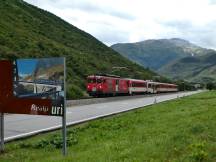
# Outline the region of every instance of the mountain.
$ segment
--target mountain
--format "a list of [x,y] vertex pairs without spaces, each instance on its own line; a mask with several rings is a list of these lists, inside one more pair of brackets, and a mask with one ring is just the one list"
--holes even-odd
[[130,61],[102,43],[89,34],[68,23],[56,16],[48,12],[31,5],[21,0],[1,0],[0,7],[0,58],[3,59],[29,58],[60,57],[64,56],[67,60],[67,92],[68,98],[79,98],[85,96],[85,82],[87,75],[98,73],[108,73],[120,75],[124,77],[130,77],[144,79],[150,79],[156,74],[144,68],[137,64]]
[[63,59],[58,58],[54,58],[52,59],[41,59],[37,62],[34,73],[32,75],[33,78],[37,80],[44,79],[46,80],[57,81],[63,82],[64,78],[64,70]]
[[169,64],[160,69],[159,72],[160,73],[173,79],[177,79],[176,80],[180,79],[184,79],[188,81],[199,82],[216,82],[216,52],[214,51],[215,52],[210,52],[203,56],[199,56],[187,57],[180,59]]
[[195,45],[185,40],[177,38],[171,38],[173,39],[168,39],[148,40],[144,41],[135,43],[120,43],[112,45],[111,48],[120,53],[127,58],[135,62],[136,62],[145,67],[148,67],[156,71],[158,70],[165,65],[166,65],[174,61],[185,57],[194,56],[201,56],[211,51],[211,50],[206,49]]

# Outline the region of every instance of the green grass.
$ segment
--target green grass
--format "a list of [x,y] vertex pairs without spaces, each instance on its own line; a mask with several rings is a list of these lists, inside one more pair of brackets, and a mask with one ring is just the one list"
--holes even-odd
[[216,92],[212,91],[178,99],[143,108],[111,117],[97,120],[73,127],[68,128],[68,132],[70,145],[68,148],[68,157],[61,156],[61,151],[58,147],[58,143],[60,131],[41,135],[25,140],[16,141],[6,144],[6,152],[0,156],[1,162],[43,161],[50,162],[58,161],[79,162],[141,162],[145,161],[152,162],[186,162],[201,161],[212,162],[216,161],[216,131],[215,127],[216,123]]

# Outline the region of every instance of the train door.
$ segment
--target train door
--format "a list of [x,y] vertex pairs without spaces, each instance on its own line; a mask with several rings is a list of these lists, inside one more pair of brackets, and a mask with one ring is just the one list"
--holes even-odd
[[119,90],[119,80],[117,78],[116,83],[115,90],[118,94]]
[[157,84],[153,84],[153,93],[157,93],[158,84],[157,86]]
[[132,94],[131,87],[131,82],[129,81],[127,81],[127,89],[129,90],[127,90],[130,95]]
[[151,83],[148,83],[147,86],[147,92],[149,93],[153,93],[153,88]]
[[108,90],[107,89],[107,93],[113,93],[113,84],[111,79],[107,79],[106,81]]

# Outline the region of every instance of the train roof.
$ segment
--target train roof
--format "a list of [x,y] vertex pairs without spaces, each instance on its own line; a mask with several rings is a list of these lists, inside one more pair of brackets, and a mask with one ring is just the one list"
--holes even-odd
[[146,80],[134,79],[128,78],[124,78],[131,81],[135,81],[148,82]]
[[175,84],[167,83],[159,82],[155,82],[151,81],[147,83],[158,84],[163,85],[161,84],[168,85],[177,85]]
[[95,77],[101,78],[105,77],[112,78],[117,78],[123,80],[135,81],[144,82],[148,82],[145,80],[136,79],[126,78],[121,78],[120,76],[112,75],[92,75],[88,76],[88,78]]
[[113,75],[104,75],[94,74],[96,75],[91,75],[86,78],[95,77],[102,78],[103,77],[116,78],[125,79],[120,77],[121,76]]
[[166,83],[159,83],[162,84],[169,85],[173,85],[178,86],[176,84]]

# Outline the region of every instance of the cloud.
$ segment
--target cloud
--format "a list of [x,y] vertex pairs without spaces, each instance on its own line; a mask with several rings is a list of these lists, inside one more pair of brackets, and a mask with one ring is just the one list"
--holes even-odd
[[154,39],[179,37],[209,48],[216,48],[216,29],[215,31],[216,23],[216,0],[165,0],[161,1],[155,0],[110,0],[48,0],[25,0],[25,1],[56,14],[63,19],[83,30],[91,34],[103,42],[108,45],[121,42],[135,42],[150,39]]
[[72,0],[74,1],[66,0],[46,0],[48,1],[40,0],[36,0],[38,1],[32,0],[26,0],[26,2],[28,2],[37,6],[42,6],[46,8],[52,7],[53,8],[57,8],[63,10],[69,10],[67,9],[74,10],[78,10],[83,11],[89,13],[103,14],[110,15],[116,17],[120,17],[118,18],[133,20],[135,17],[130,14],[129,14],[126,12],[120,11],[117,9],[103,5],[102,3],[92,3],[92,1],[88,0]]
[[123,41],[127,40],[128,36],[128,33],[117,29],[113,29],[108,27],[101,27],[100,30],[99,29],[96,33],[95,31],[95,38],[96,36],[99,40],[103,40],[107,44],[111,45],[116,43],[117,42],[125,42]]
[[191,41],[192,43],[197,44],[204,47],[216,49],[216,30],[215,32],[216,25],[216,21],[213,21],[206,24],[200,25],[194,25],[192,22],[188,21],[169,21],[171,22],[167,22],[163,23],[164,27],[166,27],[168,32],[164,33],[161,34],[161,37],[177,36]]
[[216,5],[216,0],[210,0],[209,3],[214,5],[215,3]]

